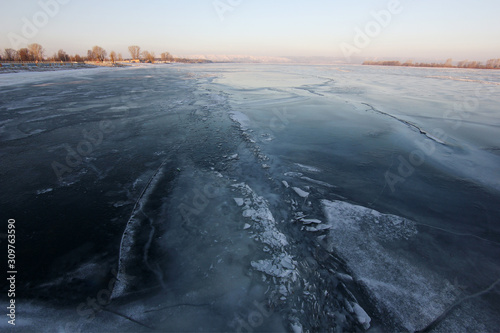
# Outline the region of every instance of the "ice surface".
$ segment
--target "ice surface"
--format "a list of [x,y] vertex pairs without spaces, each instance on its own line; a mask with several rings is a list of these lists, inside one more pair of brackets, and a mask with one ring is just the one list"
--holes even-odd
[[[99,196],[101,189],[110,194],[96,206],[104,206],[98,219],[88,211],[89,242],[107,240],[125,229],[120,246],[119,277],[111,305],[128,316],[172,330],[227,330],[227,317],[235,312],[236,322],[247,315],[247,303],[277,295],[279,302],[273,304],[282,331],[355,331],[379,321],[410,331],[422,328],[465,293],[459,284],[447,281],[454,274],[470,294],[498,274],[496,239],[498,214],[498,135],[499,75],[496,71],[316,66],[205,65],[147,66],[123,71],[104,69],[66,73],[32,73],[2,76],[0,137],[6,162],[1,166],[5,188],[2,202],[26,209],[36,222],[67,215],[78,221],[83,209],[52,211]],[[92,323],[80,318],[74,308],[58,311],[43,303],[32,307],[25,300],[18,326],[34,331],[42,324],[49,331],[135,331],[135,324],[115,314],[100,312]],[[68,144],[75,150],[84,138],[81,131],[94,129],[101,120],[130,121],[105,137],[102,144],[60,183],[48,181],[52,158],[64,162],[67,153],[62,145]],[[452,311],[437,331],[493,331],[498,313],[498,295],[493,292],[483,299],[470,300]],[[167,290],[154,296],[155,300],[139,295],[119,299],[132,285],[126,275],[137,254],[152,266],[163,264],[165,278],[157,287]],[[176,156],[175,180],[157,197],[144,193],[130,216],[131,207],[165,156]],[[89,286],[100,280],[88,272],[100,270],[94,259],[62,273],[66,275],[37,285],[64,289],[72,280],[84,279]],[[379,312],[341,293],[332,294],[345,282],[345,290],[366,291]],[[168,230],[160,236],[137,226],[149,218]],[[39,230],[30,234],[36,245],[56,232],[58,228],[50,224],[51,235]],[[153,201],[165,209],[145,217],[140,210]],[[391,190],[384,176],[389,171],[404,178]],[[214,184],[224,195],[215,197],[205,194],[207,184]],[[166,246],[166,255],[153,258],[153,243]],[[164,306],[199,301],[210,305],[175,307],[159,311]],[[178,213],[179,204],[189,204],[192,221]],[[53,317],[69,323],[75,318],[80,321],[73,330],[53,321]],[[402,177],[401,157],[414,168]],[[385,214],[367,207],[413,217],[419,224],[399,216]],[[340,261],[344,258],[349,276],[335,270]],[[191,73],[181,81],[168,81],[178,72]],[[334,254],[323,257],[316,241]],[[138,251],[139,234],[148,245]],[[94,296],[81,293],[82,301]],[[103,253],[118,249],[109,245]],[[437,135],[440,128],[447,136]]]
[[500,82],[495,82],[483,80],[479,80],[467,78],[463,78],[450,76],[436,75],[431,75],[426,77],[433,78],[434,78],[446,80],[450,80],[466,82],[472,82],[484,84],[499,85],[500,85]]

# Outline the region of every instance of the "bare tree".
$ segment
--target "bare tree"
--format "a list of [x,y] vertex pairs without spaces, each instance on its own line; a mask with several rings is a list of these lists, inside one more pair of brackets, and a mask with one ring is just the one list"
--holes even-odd
[[131,46],[128,47],[129,51],[133,60],[138,59],[139,59],[140,53],[140,47],[135,45]]
[[142,56],[145,60],[146,61],[150,63],[154,63],[155,61],[155,56],[154,52],[144,51],[142,52]]
[[171,61],[173,60],[173,56],[168,52],[165,52],[161,54],[161,60],[164,61]]
[[76,54],[73,58],[72,60],[75,62],[80,62],[78,63],[84,62],[84,60],[80,55]]
[[123,58],[121,53],[119,53],[118,56],[118,61],[123,61]]
[[103,62],[105,60],[107,53],[102,47],[98,46],[94,46],[92,49],[92,51],[93,59],[96,60]]
[[453,59],[451,58],[449,58],[444,65],[444,67],[453,67]]
[[64,51],[61,49],[60,49],[57,54],[56,60],[58,61],[65,62],[69,61],[70,59],[69,55]]
[[35,43],[28,45],[28,47],[29,51],[32,56],[34,61],[43,61],[43,57],[44,51],[43,47],[40,44]]
[[154,52],[149,52],[148,56],[147,58],[149,62],[154,63],[155,63],[156,57]]
[[486,68],[490,69],[499,68],[500,68],[500,59],[489,59],[486,64]]
[[115,51],[111,51],[110,56],[110,60],[112,63],[116,63],[115,62],[117,58]]
[[6,48],[4,54],[4,59],[7,61],[14,61],[17,57],[17,51],[11,48]]
[[28,48],[22,48],[17,51],[17,60],[22,61],[32,61],[33,59],[33,58]]

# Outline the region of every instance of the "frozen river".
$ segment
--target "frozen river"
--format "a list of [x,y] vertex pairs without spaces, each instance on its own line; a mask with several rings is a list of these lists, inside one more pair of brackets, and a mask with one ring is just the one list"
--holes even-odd
[[[16,328],[11,331],[133,331],[364,331],[496,331],[500,325],[500,187],[500,71],[356,66],[206,64],[202,65],[154,65],[129,68],[107,68],[41,73],[4,74],[0,76],[0,201],[3,220],[16,219],[18,277],[16,299]],[[0,321],[0,329],[11,329],[6,320]]]

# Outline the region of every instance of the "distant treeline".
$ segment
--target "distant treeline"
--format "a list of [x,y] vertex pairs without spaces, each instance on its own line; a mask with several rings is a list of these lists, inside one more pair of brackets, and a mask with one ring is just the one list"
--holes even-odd
[[457,65],[453,65],[453,59],[449,58],[445,63],[414,63],[412,60],[402,63],[399,61],[367,61],[363,62],[363,65],[393,66],[419,67],[428,67],[451,68],[463,68],[486,69],[500,69],[500,59],[489,59],[484,65],[482,62],[465,60],[459,61]]
[[196,59],[178,58],[174,57],[168,52],[161,53],[160,57],[156,57],[154,52],[142,51],[140,47],[135,45],[128,48],[131,56],[129,59],[124,59],[121,53],[117,53],[112,51],[108,54],[106,50],[99,46],[94,46],[92,49],[88,50],[86,55],[82,56],[78,54],[72,55],[68,55],[65,51],[61,49],[56,53],[51,56],[46,57],[44,48],[40,44],[34,43],[25,48],[17,50],[10,48],[4,49],[4,53],[0,53],[0,61],[9,62],[13,61],[20,62],[39,62],[43,61],[62,62],[114,62],[118,61],[141,62],[154,63],[158,61],[167,62],[192,63],[209,63],[212,61],[201,59]]

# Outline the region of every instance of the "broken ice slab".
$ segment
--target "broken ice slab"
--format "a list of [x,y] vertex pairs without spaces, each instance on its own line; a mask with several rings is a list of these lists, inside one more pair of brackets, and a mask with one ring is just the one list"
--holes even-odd
[[309,192],[307,192],[297,187],[292,187],[292,188],[299,196],[303,198],[307,198],[309,196]]
[[370,317],[360,305],[356,303],[353,303],[353,310],[359,323],[363,326],[364,329],[368,329],[370,326],[371,319]]
[[335,188],[337,187],[326,182],[318,180],[303,176],[304,177],[299,177],[303,180],[305,180],[309,182],[313,183],[317,185],[319,185],[330,188]]
[[305,230],[311,232],[315,232],[325,230],[327,230],[333,228],[329,225],[322,224],[315,227],[306,227]]
[[243,198],[233,198],[236,203],[238,206],[242,206],[244,203],[244,202]]
[[317,219],[301,219],[302,223],[305,224],[320,224],[323,222]]

